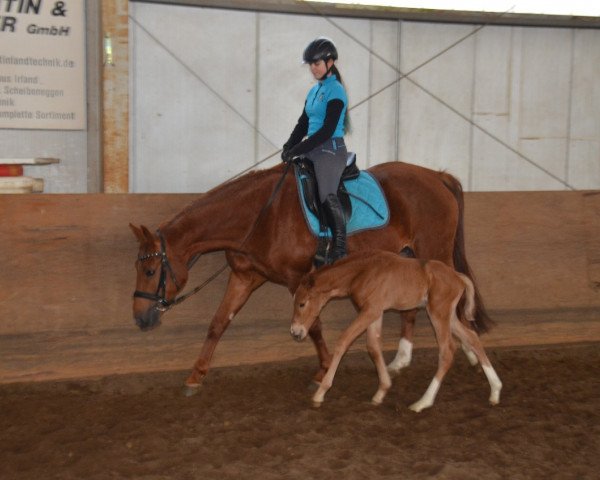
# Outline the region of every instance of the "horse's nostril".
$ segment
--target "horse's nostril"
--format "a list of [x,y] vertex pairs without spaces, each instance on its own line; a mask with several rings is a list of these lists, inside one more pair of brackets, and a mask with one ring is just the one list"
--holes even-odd
[[290,331],[290,333],[293,339],[297,341],[301,341],[303,338],[303,333],[301,329],[296,329],[292,327]]

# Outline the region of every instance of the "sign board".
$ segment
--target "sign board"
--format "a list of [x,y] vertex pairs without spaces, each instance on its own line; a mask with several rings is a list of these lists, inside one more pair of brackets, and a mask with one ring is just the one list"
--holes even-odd
[[0,0],[0,128],[30,129],[77,130],[86,129],[85,48],[85,2],[81,0]]

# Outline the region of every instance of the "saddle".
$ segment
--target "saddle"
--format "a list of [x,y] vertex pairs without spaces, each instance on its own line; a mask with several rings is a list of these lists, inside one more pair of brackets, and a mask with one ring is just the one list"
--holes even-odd
[[[318,193],[318,187],[313,165],[311,161],[306,158],[302,157],[296,160],[297,171],[302,185],[302,189],[305,203],[309,210],[319,219],[322,226],[324,226],[323,215]],[[346,167],[343,171],[337,193],[339,199],[342,206],[346,222],[348,222],[352,214],[352,206],[350,198],[343,181],[357,179],[360,173],[356,163],[356,154],[349,151],[346,163]]]

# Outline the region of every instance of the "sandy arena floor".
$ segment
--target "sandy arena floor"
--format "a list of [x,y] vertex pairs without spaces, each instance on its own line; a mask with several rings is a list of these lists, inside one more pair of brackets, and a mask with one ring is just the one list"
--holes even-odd
[[311,408],[309,383],[316,366],[316,358],[211,371],[199,396],[184,398],[181,387],[187,371],[112,377],[94,380],[0,386],[0,479],[131,479],[142,480],[177,479],[393,479],[512,479],[599,479],[600,475],[600,343],[549,348],[491,349],[487,350],[504,384],[500,406],[492,407],[487,404],[489,389],[483,373],[469,366],[460,351],[432,409],[416,414],[406,408],[422,395],[435,371],[437,354],[434,350],[416,350],[412,366],[397,377],[383,405],[375,408],[368,402],[376,389],[377,375],[365,351],[347,355],[321,410]]

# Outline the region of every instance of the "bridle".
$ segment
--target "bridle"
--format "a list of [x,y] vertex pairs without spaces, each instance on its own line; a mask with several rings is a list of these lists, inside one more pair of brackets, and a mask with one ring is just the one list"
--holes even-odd
[[146,254],[138,257],[138,261],[142,262],[151,258],[160,257],[161,261],[161,267],[159,280],[156,292],[152,293],[137,290],[133,292],[133,297],[142,298],[156,302],[155,309],[163,312],[169,309],[175,302],[175,300],[171,301],[167,300],[166,295],[167,272],[178,290],[180,290],[180,286],[174,273],[167,256],[166,251],[164,238],[160,230],[157,230],[157,236],[159,237],[161,246],[160,251]]
[[[156,292],[152,293],[135,290],[132,297],[142,298],[156,302],[153,308],[161,312],[165,312],[174,306],[182,302],[199,291],[222,273],[228,266],[227,262],[210,277],[206,281],[189,292],[178,297],[170,301],[166,298],[166,292],[167,272],[179,292],[180,286],[167,257],[164,238],[160,230],[157,230],[157,235],[160,240],[161,247],[159,252],[150,253],[140,256],[137,260],[141,262],[156,257],[161,257],[161,268],[158,286]],[[260,220],[272,203],[275,197],[281,188],[285,178],[294,161],[286,162],[284,171],[267,202],[262,208],[257,217],[252,227],[240,245],[240,248],[245,244],[254,232]],[[197,254],[188,264],[188,271],[200,257]]]

